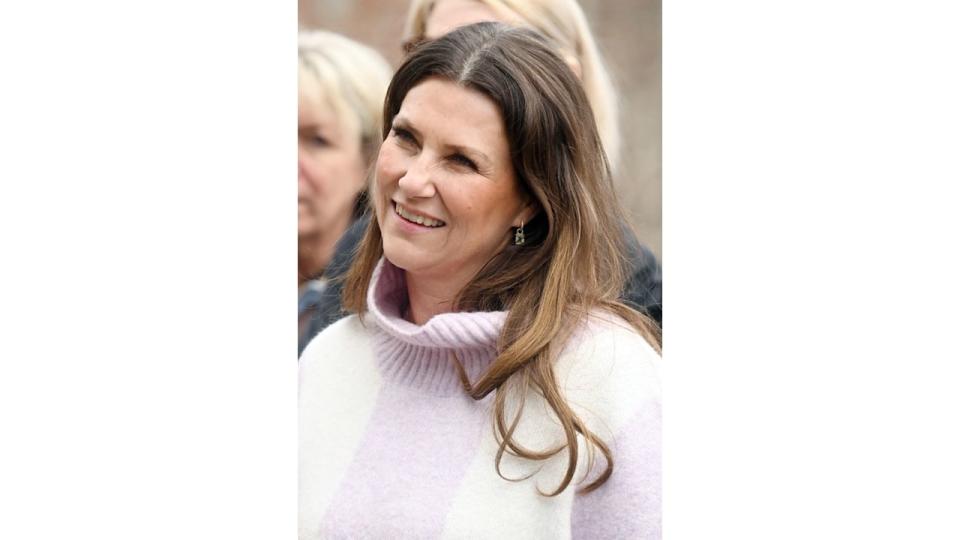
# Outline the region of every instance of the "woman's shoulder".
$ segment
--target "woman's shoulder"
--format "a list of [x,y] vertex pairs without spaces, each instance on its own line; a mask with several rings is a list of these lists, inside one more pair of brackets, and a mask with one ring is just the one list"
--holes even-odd
[[565,344],[561,353],[561,358],[566,357],[568,362],[573,362],[581,369],[606,371],[612,369],[627,369],[631,371],[658,371],[661,358],[650,343],[632,326],[625,320],[614,314],[598,310],[590,313],[574,330]]
[[614,432],[640,409],[659,405],[661,393],[660,386],[660,356],[654,349],[629,323],[615,315],[603,312],[594,312],[573,332],[558,356],[555,366],[557,381],[572,405],[603,423]]

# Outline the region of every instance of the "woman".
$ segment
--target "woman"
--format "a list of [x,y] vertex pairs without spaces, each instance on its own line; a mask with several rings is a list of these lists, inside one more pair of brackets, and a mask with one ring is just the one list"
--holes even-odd
[[493,23],[466,26],[414,50],[395,74],[384,102],[383,143],[375,166],[370,201],[374,212],[345,285],[344,306],[354,314],[326,328],[304,351],[300,366],[300,538],[659,538],[659,347],[653,323],[617,300],[624,278],[619,213],[603,149],[582,89],[574,73],[536,32]]
[[321,277],[330,261],[337,241],[363,210],[362,194],[367,169],[376,154],[383,96],[391,75],[391,68],[376,51],[339,35],[321,30],[299,34],[298,181],[298,270],[300,351],[318,331],[313,327],[328,281]]
[[[617,95],[584,13],[576,0],[413,0],[409,9],[406,26],[407,48],[426,40],[435,39],[460,26],[483,21],[498,21],[514,26],[529,27],[548,37],[568,65],[581,79],[611,166],[616,173],[618,169],[621,143]],[[625,255],[629,262],[628,278],[621,298],[630,305],[648,315],[660,325],[662,321],[661,269],[655,255],[640,243],[625,220],[619,225],[622,230]]]
[[[616,169],[620,143],[616,94],[582,10],[576,0],[413,0],[408,12],[406,50],[424,41],[435,39],[460,26],[483,21],[497,21],[517,26],[529,27],[548,37],[571,69],[581,78],[610,161]],[[621,296],[625,302],[648,315],[660,325],[662,317],[661,278],[660,266],[653,253],[639,242],[626,223],[622,221],[619,226],[622,231],[625,256],[629,263],[628,277]],[[365,219],[359,220],[346,232],[326,273],[327,285],[317,311],[310,324],[313,334],[345,315],[340,306],[342,277],[351,263],[355,247],[367,225]]]

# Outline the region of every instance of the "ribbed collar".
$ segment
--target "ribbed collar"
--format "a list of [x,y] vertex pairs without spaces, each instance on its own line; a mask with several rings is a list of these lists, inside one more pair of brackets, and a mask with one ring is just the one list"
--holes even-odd
[[453,352],[459,357],[471,381],[475,382],[496,356],[496,344],[506,317],[507,312],[463,312],[437,314],[420,327],[402,318],[401,311],[407,300],[405,272],[382,258],[374,271],[367,296],[368,318],[376,326],[375,351],[384,376],[388,379],[438,394],[452,394],[463,389],[453,361]]

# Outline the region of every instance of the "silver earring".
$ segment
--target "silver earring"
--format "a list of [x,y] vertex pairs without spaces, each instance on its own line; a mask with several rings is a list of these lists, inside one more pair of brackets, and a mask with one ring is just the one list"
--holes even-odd
[[521,221],[520,227],[516,229],[515,234],[514,241],[514,245],[521,246],[524,244],[525,240],[523,225],[523,221]]

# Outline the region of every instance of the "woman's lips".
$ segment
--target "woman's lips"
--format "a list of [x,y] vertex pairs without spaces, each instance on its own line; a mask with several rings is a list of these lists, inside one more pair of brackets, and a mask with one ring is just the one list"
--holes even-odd
[[438,228],[447,225],[443,221],[415,211],[393,201],[394,211],[400,218],[409,223],[428,228]]

